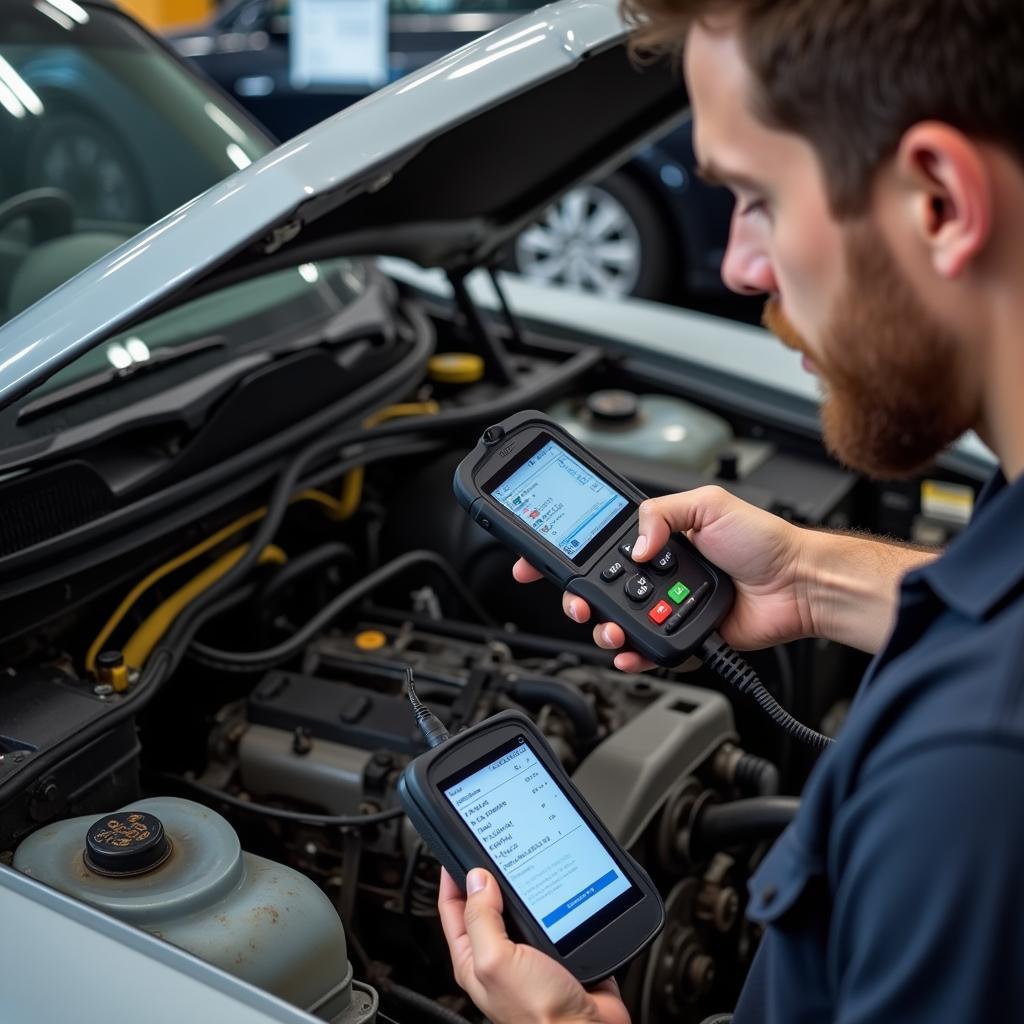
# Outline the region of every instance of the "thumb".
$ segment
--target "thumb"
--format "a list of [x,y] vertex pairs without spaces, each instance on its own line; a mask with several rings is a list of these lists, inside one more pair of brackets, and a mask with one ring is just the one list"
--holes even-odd
[[700,530],[725,514],[729,505],[736,500],[726,489],[713,485],[698,488],[685,492],[645,500],[639,507],[639,535],[634,548],[634,557],[649,558],[658,553],[666,544],[672,531],[686,533]]
[[466,889],[465,925],[475,961],[490,961],[499,947],[509,941],[502,913],[503,903],[499,887],[491,875],[483,868],[475,868],[467,874]]

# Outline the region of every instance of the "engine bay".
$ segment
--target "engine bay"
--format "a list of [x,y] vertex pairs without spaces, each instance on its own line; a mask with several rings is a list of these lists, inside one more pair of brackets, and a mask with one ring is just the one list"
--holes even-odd
[[[740,385],[719,402],[701,380],[609,354],[596,344],[480,319],[404,291],[393,306],[396,326],[375,349],[375,378],[342,375],[335,420],[281,445],[288,403],[273,408],[274,432],[220,449],[219,463],[189,466],[77,513],[74,522],[28,532],[22,546],[12,520],[7,555],[34,559],[28,571],[4,570],[4,675],[0,690],[0,862],[31,872],[37,856],[18,851],[43,830],[79,816],[95,818],[155,798],[183,798],[222,814],[247,853],[310,879],[338,912],[356,979],[379,993],[381,1017],[402,1021],[480,1019],[454,982],[435,909],[440,868],[402,814],[395,792],[401,770],[424,746],[402,691],[403,669],[412,666],[420,693],[452,733],[507,708],[530,714],[607,827],[653,877],[666,903],[669,921],[657,941],[618,980],[635,1021],[696,1021],[732,1006],[760,936],[744,916],[747,878],[792,815],[814,758],[694,659],[677,669],[624,675],[562,611],[553,587],[513,583],[510,556],[460,511],[451,495],[452,469],[480,431],[506,408],[544,407],[650,494],[713,482],[806,527],[867,530],[939,544],[959,527],[921,504],[923,479],[893,486],[871,483],[829,461],[816,436],[781,412],[774,421],[745,403]],[[770,691],[798,718],[832,735],[838,729],[867,659],[833,644],[808,640],[749,656]],[[61,494],[85,463],[97,479],[110,462],[109,446],[39,467]],[[968,490],[980,482],[961,468],[937,467],[928,479]],[[131,881],[143,901],[162,867]],[[231,400],[246,417],[253,407],[238,391]],[[189,447],[177,424],[176,455]],[[331,357],[343,368],[351,347]],[[242,455],[250,468],[228,472]],[[24,506],[37,516],[39,494]],[[294,415],[310,420],[308,401]],[[260,444],[278,445],[261,460]]]

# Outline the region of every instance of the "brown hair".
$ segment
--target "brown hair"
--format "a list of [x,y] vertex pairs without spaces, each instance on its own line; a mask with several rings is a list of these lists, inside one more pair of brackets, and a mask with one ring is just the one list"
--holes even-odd
[[876,171],[897,149],[904,131],[921,120],[940,120],[970,135],[1003,146],[1024,165],[1024,0],[620,0],[625,17],[636,25],[636,45],[644,50],[680,52],[690,25],[721,13],[737,17],[743,51],[759,91],[752,99],[754,111],[766,124],[802,135],[813,145],[823,165],[832,207],[838,217],[864,213]]

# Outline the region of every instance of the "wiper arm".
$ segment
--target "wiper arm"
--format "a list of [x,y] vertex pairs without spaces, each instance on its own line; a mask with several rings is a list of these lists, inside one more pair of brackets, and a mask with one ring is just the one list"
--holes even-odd
[[20,424],[114,385],[123,381],[193,356],[199,353],[225,347],[227,340],[224,335],[212,335],[177,345],[152,349],[148,359],[134,362],[123,368],[112,367],[63,386],[28,403],[19,409],[16,422]]

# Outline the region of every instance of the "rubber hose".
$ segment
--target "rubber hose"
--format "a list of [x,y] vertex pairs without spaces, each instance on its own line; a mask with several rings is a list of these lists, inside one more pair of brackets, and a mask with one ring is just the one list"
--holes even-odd
[[297,579],[313,571],[324,567],[344,558],[354,558],[354,553],[350,545],[332,540],[290,559],[288,563],[276,571],[266,582],[259,595],[260,604],[270,603],[280,595],[282,591]]
[[527,706],[543,703],[554,705],[564,712],[573,724],[577,740],[583,744],[596,740],[599,724],[595,710],[580,690],[565,681],[549,677],[522,676],[517,674],[514,678],[507,678],[509,695]]
[[746,752],[737,762],[734,774],[736,784],[745,790],[752,791],[761,796],[775,796],[779,790],[779,775],[775,765],[765,759]]
[[[268,513],[262,525],[250,540],[250,551],[197,604],[205,608],[235,587],[252,567],[268,540],[274,536],[302,472],[315,458],[345,445],[424,431],[431,433],[497,420],[521,408],[533,406],[593,369],[604,360],[604,353],[598,348],[584,348],[545,376],[540,383],[510,390],[502,399],[482,406],[473,406],[423,418],[426,422],[414,431],[402,420],[384,424],[370,431],[352,429],[328,435],[299,453],[280,477],[268,505]],[[22,770],[0,784],[0,805],[26,789],[74,749],[82,748],[145,706],[177,667],[194,633],[192,620],[202,609],[188,609],[153,653],[132,690],[107,712],[75,734],[64,738],[40,753]],[[285,431],[278,437],[279,441],[291,432]]]
[[470,1024],[466,1018],[416,991],[389,980],[382,988],[383,992],[428,1017],[442,1024]]
[[775,839],[791,822],[799,809],[800,803],[799,798],[774,796],[746,799],[724,804],[710,804],[705,807],[691,827],[691,843],[694,849],[715,850],[741,843],[756,842]]

